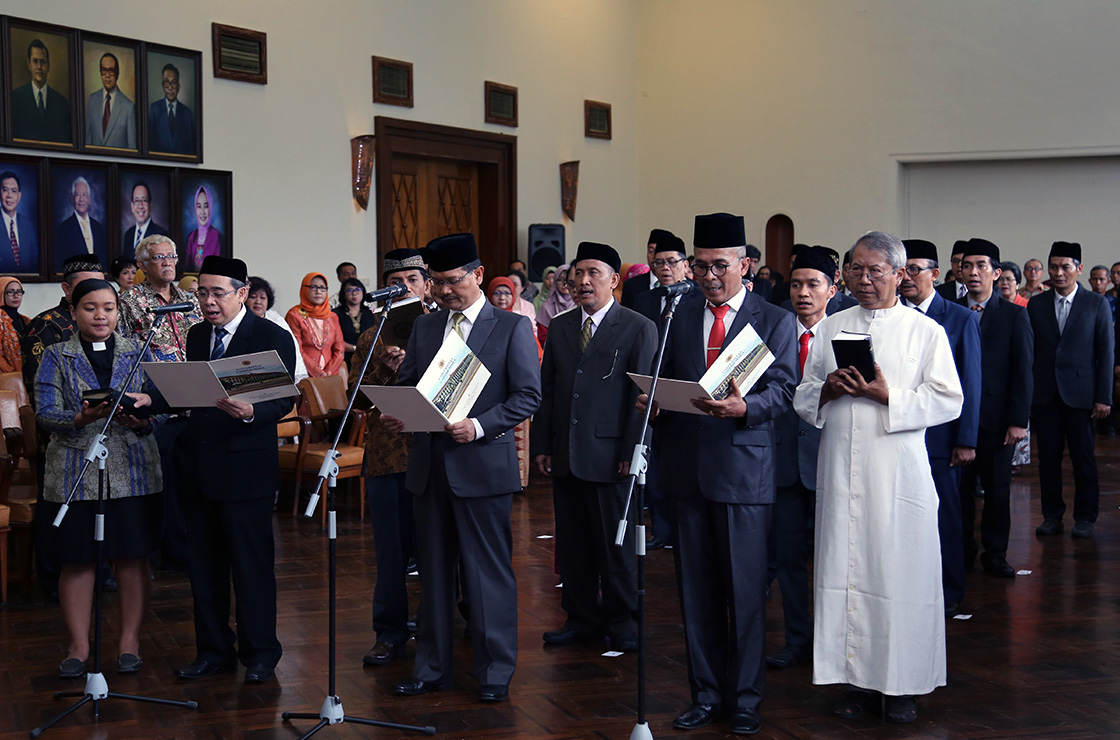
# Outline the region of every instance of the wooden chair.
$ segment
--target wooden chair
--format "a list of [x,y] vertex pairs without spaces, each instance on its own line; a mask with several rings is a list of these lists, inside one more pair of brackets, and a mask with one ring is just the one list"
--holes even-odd
[[[9,524],[16,538],[16,550],[19,557],[19,565],[25,590],[30,594],[33,557],[33,529],[36,501],[36,490],[34,486],[13,486],[14,459],[4,451],[0,451],[0,506],[8,509]],[[4,574],[3,582],[0,586],[6,595],[7,568],[6,555],[6,533],[3,537],[4,560],[0,564]]]
[[0,604],[7,604],[8,580],[8,535],[11,530],[10,523],[10,508],[6,505],[0,505]]
[[[8,452],[12,454],[16,462],[15,482],[22,484],[36,484],[36,462],[39,454],[37,436],[37,431],[34,408],[30,404],[29,398],[22,374],[18,372],[0,373],[0,389],[15,392],[18,406],[19,424],[15,425],[21,430],[20,440],[16,441],[14,432],[5,432],[9,439]],[[14,429],[5,423],[4,427]]]
[[[317,476],[333,440],[330,420],[340,420],[347,403],[346,383],[339,375],[303,379],[298,384],[312,414],[302,418],[303,430],[297,450],[288,452],[281,446],[281,468],[285,466],[285,459],[295,455],[295,461],[288,461],[296,470],[296,494],[293,501],[293,516],[297,516],[300,502],[299,496],[302,478]],[[360,520],[364,521],[366,499],[365,482],[361,474],[364,457],[364,439],[367,412],[355,409],[351,415],[350,428],[337,449],[341,454],[337,461],[339,468],[338,479],[357,478],[359,486]],[[327,523],[325,501],[321,506],[323,524]],[[325,497],[326,482],[318,492]]]

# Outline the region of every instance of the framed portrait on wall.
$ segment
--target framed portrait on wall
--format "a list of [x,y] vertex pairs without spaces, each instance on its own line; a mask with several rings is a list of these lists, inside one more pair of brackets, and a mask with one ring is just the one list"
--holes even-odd
[[76,150],[77,111],[75,98],[78,92],[74,70],[76,66],[76,32],[63,27],[6,17],[3,21],[5,88],[9,92],[4,101],[3,110],[7,138],[13,145],[60,150]]
[[0,274],[29,279],[42,277],[42,258],[44,242],[41,230],[41,160],[0,155],[0,224],[3,228],[3,233],[0,237]]
[[66,259],[77,254],[91,254],[96,256],[103,266],[107,267],[112,256],[109,241],[109,226],[111,214],[110,165],[69,160],[51,160],[49,167],[49,218],[51,229],[49,276],[60,276]]
[[119,256],[134,258],[136,247],[143,238],[155,235],[173,236],[175,210],[172,206],[172,169],[119,166],[117,179],[118,187],[119,231],[121,235]]
[[123,39],[83,33],[81,37],[81,76],[82,102],[85,112],[82,141],[84,150],[116,155],[139,154],[139,119],[138,94],[140,90],[139,43]]
[[201,53],[177,48],[145,44],[143,52],[146,84],[145,100],[146,153],[151,157],[190,162],[202,162],[202,130]]
[[179,170],[179,204],[181,224],[181,241],[178,240],[181,270],[185,273],[197,273],[205,257],[213,255],[232,257],[232,173],[200,170]]

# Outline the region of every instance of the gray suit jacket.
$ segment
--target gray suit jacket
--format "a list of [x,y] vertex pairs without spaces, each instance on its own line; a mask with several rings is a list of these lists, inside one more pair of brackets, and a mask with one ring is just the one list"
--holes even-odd
[[[479,497],[513,493],[522,489],[512,428],[534,414],[540,405],[541,391],[537,346],[531,324],[527,317],[496,309],[487,302],[483,305],[476,324],[472,327],[467,344],[491,374],[469,416],[481,424],[486,437],[459,445],[444,435],[444,461],[452,494],[462,497]],[[443,342],[443,331],[449,318],[446,310],[417,318],[397,380],[397,385],[414,386],[427,369]],[[432,434],[415,433],[406,474],[406,490],[422,496],[427,486],[432,456]]]
[[90,146],[97,146],[127,149],[136,149],[136,114],[134,104],[118,88],[113,97],[108,125],[103,134],[102,123],[104,104],[104,87],[90,95],[87,106],[85,136],[85,145]]
[[585,351],[580,352],[583,311],[574,310],[556,316],[550,325],[541,368],[543,402],[533,421],[531,436],[531,455],[552,455],[553,475],[560,476],[571,474],[583,480],[604,483],[619,481],[618,463],[629,459],[641,436],[641,417],[634,405],[640,389],[628,378],[627,372],[649,374],[657,344],[657,331],[650,320],[615,302],[608,311]]

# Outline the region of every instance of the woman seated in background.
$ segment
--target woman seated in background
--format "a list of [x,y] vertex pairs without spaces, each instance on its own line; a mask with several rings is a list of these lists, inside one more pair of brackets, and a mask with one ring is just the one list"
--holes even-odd
[[[508,277],[496,277],[491,280],[487,288],[487,297],[490,303],[501,310],[515,312],[513,308],[519,296],[515,282]],[[529,449],[530,419],[526,419],[514,427],[514,436],[518,459],[522,488],[527,487],[530,466]],[[537,341],[538,363],[543,353],[540,344]]]
[[138,270],[138,265],[134,258],[121,256],[111,262],[109,271],[109,275],[116,283],[118,287],[118,292],[121,293],[132,288],[135,283]]
[[179,281],[178,286],[180,289],[189,293],[193,294],[197,291],[198,285],[198,280],[196,276],[192,275],[186,275]]
[[344,345],[344,365],[349,366],[359,338],[364,331],[374,326],[376,322],[373,312],[365,306],[366,292],[363,283],[356,278],[348,278],[343,282],[338,295],[338,307],[334,309],[342,334]]
[[536,323],[536,309],[530,301],[522,297],[522,295],[528,283],[525,274],[517,270],[512,270],[504,276],[513,282],[514,286],[514,294],[516,297],[513,306],[510,310],[515,313],[529,317],[531,322]]
[[339,374],[345,378],[343,337],[337,315],[331,311],[327,297],[328,283],[324,274],[312,272],[307,274],[301,283],[299,304],[288,310],[285,319],[297,340],[306,368],[312,378]]
[[23,364],[22,360],[21,341],[30,319],[18,312],[25,292],[21,282],[16,277],[0,277],[0,291],[3,295],[2,312],[0,312],[0,372],[22,372]]
[[553,317],[575,306],[575,302],[570,296],[570,289],[567,279],[569,265],[564,264],[558,267],[555,273],[552,291],[542,308],[537,317],[537,335],[539,344],[543,347],[547,337],[548,326]]
[[1000,265],[1002,272],[997,281],[997,286],[1001,296],[1005,299],[1023,307],[1027,305],[1029,299],[1019,294],[1019,287],[1022,281],[1022,273],[1019,266],[1014,261],[1002,261]]
[[553,289],[556,267],[552,266],[545,268],[542,274],[542,288],[532,302],[536,311],[539,312]]
[[[151,405],[151,397],[144,392],[150,386],[142,369],[124,386],[143,345],[116,334],[118,311],[117,295],[109,281],[88,279],[77,284],[69,296],[77,333],[67,341],[49,346],[43,356],[34,387],[38,425],[51,436],[47,447],[43,494],[46,505],[37,515],[53,520],[81,471],[88,447],[99,433],[112,407],[112,402],[91,403],[82,399],[85,391],[111,388],[131,396],[138,408]],[[141,666],[139,630],[150,590],[149,556],[159,548],[163,516],[161,493],[163,485],[158,447],[151,428],[164,417],[141,418],[119,411],[108,428],[106,446],[109,452],[105,474],[104,558],[113,566],[120,596],[120,628],[117,673],[135,673]],[[51,548],[61,563],[59,595],[70,639],[66,658],[59,667],[60,678],[81,678],[90,655],[90,619],[98,554],[93,536],[95,516],[99,509],[99,475],[96,465],[90,465],[78,486],[72,504],[58,529],[48,528]]]
[[260,318],[264,318],[281,327],[291,335],[296,351],[295,355],[296,369],[294,380],[296,383],[309,376],[301,354],[299,344],[286,321],[280,314],[273,309],[275,302],[274,292],[269,282],[262,278],[251,275],[248,279],[249,285],[249,291],[246,306],[250,311]]

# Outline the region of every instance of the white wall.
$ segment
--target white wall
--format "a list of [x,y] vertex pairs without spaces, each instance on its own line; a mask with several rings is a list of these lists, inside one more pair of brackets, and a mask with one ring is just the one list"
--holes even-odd
[[[583,238],[626,246],[638,231],[635,0],[565,0],[478,0],[471,2],[388,0],[237,0],[185,0],[174,4],[121,0],[105,3],[4,0],[5,14],[203,51],[205,168],[233,170],[235,255],[247,261],[250,270],[273,281],[281,313],[298,300],[298,284],[304,273],[318,269],[334,281],[333,266],[346,259],[356,263],[363,277],[375,276],[375,213],[362,211],[350,197],[350,137],[372,132],[374,115],[382,115],[517,135],[518,139],[518,235],[522,254],[530,222],[563,222],[559,192],[559,162],[581,160],[579,206],[568,234],[569,252]],[[269,85],[261,86],[212,78],[211,21],[267,32]],[[376,54],[414,63],[415,109],[373,104],[370,56]],[[519,87],[519,129],[484,124],[483,87],[485,79]],[[608,142],[583,138],[583,99],[612,102],[615,138]],[[32,314],[57,302],[58,286],[29,284],[24,310]]]

